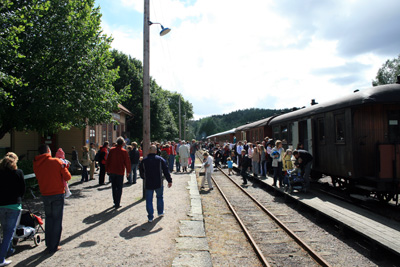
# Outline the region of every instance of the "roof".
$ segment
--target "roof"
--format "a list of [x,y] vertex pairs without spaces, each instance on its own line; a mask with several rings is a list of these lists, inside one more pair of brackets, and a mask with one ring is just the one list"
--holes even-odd
[[133,117],[133,115],[127,108],[120,104],[118,104],[118,108],[120,109],[120,112],[123,112],[128,115]]
[[388,85],[385,85],[373,87],[363,90],[354,93],[334,100],[319,104],[314,105],[309,107],[284,114],[276,117],[271,120],[270,123],[272,125],[285,121],[290,120],[294,120],[303,117],[307,117],[322,113],[336,110],[354,106],[357,106],[374,103],[400,103],[400,84],[392,84]]
[[210,138],[223,135],[228,134],[235,133],[236,128],[233,128],[233,129],[223,132],[217,133],[213,135],[208,136],[206,137],[207,139]]
[[240,126],[236,128],[236,131],[243,131],[247,130],[251,128],[254,128],[267,125],[271,119],[272,119],[276,116],[273,116],[263,119],[250,123]]

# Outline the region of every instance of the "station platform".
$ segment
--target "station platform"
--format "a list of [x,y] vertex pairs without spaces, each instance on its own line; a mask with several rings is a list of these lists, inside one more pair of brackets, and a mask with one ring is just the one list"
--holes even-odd
[[[98,174],[95,179],[88,182],[80,183],[80,177],[74,176],[69,184],[72,196],[65,200],[63,227],[61,242],[62,249],[53,255],[48,254],[44,242],[35,247],[33,241],[22,241],[17,245],[15,254],[9,258],[12,262],[11,266],[137,266],[212,266],[211,257],[205,232],[202,207],[195,172],[187,173],[172,173],[173,184],[171,188],[164,187],[164,197],[165,215],[157,218],[156,199],[154,195],[155,219],[149,224],[147,217],[146,204],[142,197],[142,179],[138,179],[136,184],[131,185],[125,184],[123,190],[120,209],[114,209],[112,197],[111,184],[98,185]],[[28,202],[30,207],[35,214],[44,214],[42,202],[40,198]]]
[[344,230],[349,229],[364,237],[374,245],[375,249],[379,249],[381,247],[390,251],[396,255],[400,256],[400,225],[399,223],[352,204],[340,200],[312,189],[307,191],[307,193],[294,191],[293,193],[289,194],[283,188],[273,187],[273,177],[260,177],[254,178],[251,179],[256,179],[273,189],[278,191],[288,197],[295,199],[304,205],[329,218],[335,221],[342,226]]

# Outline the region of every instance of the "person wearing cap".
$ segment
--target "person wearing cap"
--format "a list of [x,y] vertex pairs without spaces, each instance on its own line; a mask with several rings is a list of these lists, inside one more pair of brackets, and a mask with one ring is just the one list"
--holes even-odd
[[144,178],[145,188],[146,208],[148,215],[148,222],[153,222],[154,217],[153,198],[154,192],[156,193],[157,203],[157,212],[160,217],[164,216],[164,201],[163,197],[164,185],[164,176],[168,182],[168,188],[172,187],[172,179],[166,161],[160,156],[156,155],[157,151],[157,147],[155,145],[151,145],[149,149],[149,153],[141,162],[139,167],[143,180]]

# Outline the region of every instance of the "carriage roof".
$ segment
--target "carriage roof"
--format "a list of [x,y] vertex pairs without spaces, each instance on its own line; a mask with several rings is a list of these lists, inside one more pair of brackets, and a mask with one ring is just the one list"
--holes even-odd
[[318,114],[341,109],[350,107],[357,106],[374,103],[400,103],[400,84],[391,84],[389,85],[384,85],[373,87],[367,89],[361,90],[349,95],[341,97],[337,99],[323,103],[318,104],[305,108],[284,114],[273,118],[270,122],[271,125],[277,124],[288,120],[292,120],[297,119],[302,117],[306,117]]

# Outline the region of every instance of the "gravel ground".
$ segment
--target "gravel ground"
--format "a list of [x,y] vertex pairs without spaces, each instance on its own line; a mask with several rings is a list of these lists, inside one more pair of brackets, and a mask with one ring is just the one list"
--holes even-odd
[[[81,177],[74,177],[70,185],[72,196],[66,200],[63,223],[63,230],[61,242],[62,249],[51,256],[45,251],[45,242],[34,248],[34,242],[30,240],[18,243],[16,254],[9,258],[14,262],[9,266],[138,266],[171,266],[173,260],[177,253],[175,239],[179,234],[179,226],[180,220],[187,219],[187,214],[190,207],[187,186],[189,175],[173,174],[173,187],[164,189],[165,211],[165,216],[156,218],[152,223],[148,223],[145,202],[141,200],[142,194],[142,180],[138,178],[138,184],[124,187],[121,202],[122,208],[116,210],[112,208],[113,204],[111,192],[111,185],[98,186],[98,180],[90,181],[82,184],[78,182]],[[40,200],[30,202],[31,210],[44,214],[42,205]]]
[[[305,211],[298,211],[295,204],[288,204],[284,202],[284,198],[275,196],[259,188],[257,185],[250,182],[247,190],[252,194],[268,208],[271,208],[273,213],[281,214],[280,219],[283,221],[287,221],[290,227],[291,222],[296,222],[293,229],[299,237],[308,242],[308,244],[328,261],[333,266],[396,266],[396,264],[384,260],[378,261],[371,260],[368,256],[368,252],[358,243],[359,241],[351,239],[345,239],[338,233],[337,228],[329,223],[325,224],[317,225],[313,216]],[[205,224],[213,261],[215,266],[256,266],[260,264],[240,228],[228,209],[224,201],[217,190],[210,192],[205,190],[202,195]],[[241,182],[240,176],[233,176],[237,182]]]

